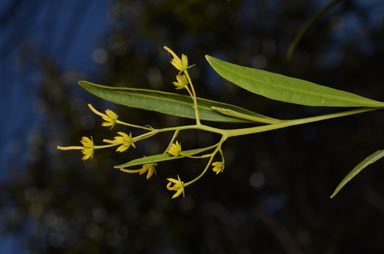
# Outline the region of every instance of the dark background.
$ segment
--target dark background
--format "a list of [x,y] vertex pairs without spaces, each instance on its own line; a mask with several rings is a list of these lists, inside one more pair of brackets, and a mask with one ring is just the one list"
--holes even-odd
[[[119,155],[111,151],[98,151],[91,161],[82,161],[80,152],[56,151],[56,145],[78,144],[81,136],[91,136],[96,140],[114,137],[109,130],[100,126],[101,120],[86,107],[89,102],[101,109],[112,108],[127,122],[158,127],[186,124],[190,121],[110,104],[88,94],[77,85],[78,80],[87,80],[101,84],[173,91],[174,69],[169,65],[170,56],[162,48],[165,44],[177,52],[187,54],[191,63],[196,65],[191,71],[198,96],[234,104],[265,114],[284,119],[310,116],[333,111],[329,109],[287,105],[250,94],[223,80],[215,74],[204,59],[206,53],[231,62],[297,77],[383,101],[384,2],[379,0],[363,0],[345,1],[319,20],[301,42],[290,61],[284,57],[288,46],[302,25],[329,1],[227,0],[170,0],[90,1],[7,0],[0,3],[0,82],[1,94],[0,207],[1,253],[328,253],[384,253],[384,214],[383,161],[379,161],[355,179],[332,201],[329,196],[342,177],[367,155],[384,147],[382,112],[378,111],[350,117],[231,139],[225,143],[226,170],[218,176],[210,172],[201,180],[186,189],[186,197],[170,200],[172,193],[166,190],[166,178],[179,176],[187,180],[196,176],[204,166],[201,162],[186,160],[163,163],[158,167],[158,175],[147,181],[143,176],[125,174],[113,169],[113,165],[162,150],[170,137],[163,135],[138,144],[136,149]],[[195,147],[215,142],[215,135],[187,132],[181,136],[184,146]],[[217,125],[233,129],[236,125]],[[116,130],[130,131],[119,126]]]

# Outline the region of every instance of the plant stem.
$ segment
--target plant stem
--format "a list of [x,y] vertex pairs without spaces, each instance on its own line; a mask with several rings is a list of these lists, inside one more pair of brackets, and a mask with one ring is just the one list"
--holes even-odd
[[94,145],[94,149],[101,149],[113,147],[121,144],[109,144],[107,145]]
[[381,108],[361,108],[363,109],[358,109],[330,114],[318,116],[299,119],[289,120],[282,121],[274,124],[260,126],[247,128],[228,130],[224,131],[229,137],[245,135],[258,133],[278,129],[298,125],[314,122],[335,118],[351,115],[367,112],[379,109]]
[[177,137],[180,131],[179,129],[175,131],[173,136],[172,137],[172,138],[164,152],[165,154],[169,149],[170,147]]
[[135,128],[147,130],[153,130],[153,128],[142,126],[132,124],[128,123],[118,120],[117,119],[116,123],[119,124]]
[[213,152],[211,154],[210,158],[203,171],[197,177],[190,181],[184,184],[185,187],[195,182],[201,178],[207,171],[213,160],[218,151],[222,150],[221,149],[222,144],[224,143],[227,138],[226,134],[225,136],[224,134],[221,139],[217,144],[217,146]]
[[192,92],[192,97],[194,105],[195,112],[196,122],[197,125],[201,125],[199,113],[197,103],[197,98],[192,81],[187,70],[184,71],[184,72],[187,78],[188,82],[190,85]]

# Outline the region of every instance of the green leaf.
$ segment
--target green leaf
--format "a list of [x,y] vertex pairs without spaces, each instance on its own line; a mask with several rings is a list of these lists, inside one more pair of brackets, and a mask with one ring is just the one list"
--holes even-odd
[[183,158],[186,156],[192,156],[213,149],[216,145],[202,148],[182,151],[181,155],[176,157],[170,155],[166,153],[158,154],[149,156],[145,156],[141,158],[135,159],[128,162],[120,165],[114,166],[114,168],[124,168],[128,167],[141,165],[151,163],[155,163],[165,161],[173,160]]
[[330,2],[318,12],[310,18],[310,20],[306,23],[295,37],[290,46],[287,52],[287,59],[290,59],[299,42],[306,33],[307,33],[314,23],[328,11],[333,8],[337,4],[344,0],[334,0]]
[[[110,102],[134,108],[138,108],[186,118],[195,119],[195,116],[192,99],[188,96],[158,91],[154,90],[140,89],[120,87],[112,87],[100,85],[85,81],[80,81],[78,84],[92,94]],[[237,106],[210,100],[198,98],[198,107],[201,119],[208,121],[240,123],[246,123],[251,121],[221,114],[210,107],[226,108],[237,112],[261,118],[273,120],[278,120],[273,118],[253,112]]]
[[225,79],[250,92],[275,100],[291,103],[310,106],[345,107],[384,107],[384,103],[353,94],[348,92],[335,89],[320,85],[307,81],[270,72],[246,67],[226,62],[207,55],[206,59],[216,72]]
[[335,190],[329,198],[333,198],[342,188],[358,174],[364,169],[371,164],[384,157],[384,150],[380,150],[375,152],[367,157],[349,172],[347,176],[342,180],[336,188]]

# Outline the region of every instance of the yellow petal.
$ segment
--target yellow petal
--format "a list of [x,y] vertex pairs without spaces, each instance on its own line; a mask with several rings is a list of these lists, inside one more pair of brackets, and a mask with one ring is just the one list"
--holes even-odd
[[171,178],[167,178],[167,181],[171,182],[167,184],[175,183],[178,183],[179,181],[175,179]]
[[114,144],[114,140],[104,139],[103,138],[103,142],[107,143]]
[[124,138],[128,138],[129,137],[128,134],[127,134],[123,132],[117,132],[118,134]]
[[91,111],[100,116],[103,117],[106,115],[102,113],[97,110],[90,104],[88,104],[88,106],[91,110]]
[[176,193],[172,196],[172,199],[176,198],[182,194],[183,194],[183,197],[185,197],[184,190],[183,186],[182,188],[178,189]]
[[118,115],[114,112],[111,110],[108,109],[105,111],[107,115],[110,119],[115,121],[118,117]]
[[157,173],[155,168],[153,167],[155,166],[151,166],[151,167],[148,171],[146,178],[147,179],[149,179],[153,174],[157,175],[155,174]]
[[112,122],[103,122],[102,125],[103,126],[107,127],[112,126],[114,126],[114,123]]
[[84,147],[85,148],[92,148],[93,150],[94,145],[93,140],[89,138],[84,136],[83,138],[82,136],[80,143],[81,141],[81,143]]
[[119,146],[116,150],[118,152],[122,152],[126,151],[129,147],[125,145],[123,145]]
[[87,160],[93,157],[94,150],[92,149],[94,148],[84,148],[82,151],[82,152],[84,156],[83,155],[82,160]]
[[69,146],[65,147],[61,146],[57,146],[57,149],[60,150],[81,150],[85,147],[79,146]]

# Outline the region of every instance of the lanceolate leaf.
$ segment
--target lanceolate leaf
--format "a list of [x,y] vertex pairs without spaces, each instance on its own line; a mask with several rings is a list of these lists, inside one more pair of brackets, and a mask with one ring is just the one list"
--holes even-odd
[[332,195],[329,197],[333,198],[342,188],[358,174],[364,169],[371,164],[384,157],[384,150],[380,150],[378,151],[377,151],[367,157],[354,168],[348,173],[348,174],[340,183],[336,188]]
[[188,156],[192,156],[210,150],[214,148],[214,146],[209,146],[211,147],[197,148],[199,149],[186,150],[182,152],[183,155],[178,156],[177,157],[169,155],[170,154],[165,153],[148,156],[132,160],[126,163],[119,165],[113,167],[115,168],[124,168],[141,165],[151,163],[155,163],[159,162],[166,161],[183,158],[184,158],[186,154]]
[[[129,88],[104,86],[85,81],[80,81],[79,85],[94,95],[111,102],[129,107],[138,108],[181,117],[194,119],[195,115],[193,107],[193,103],[190,97],[173,93],[170,93],[153,90]],[[198,98],[198,106],[201,120],[209,121],[226,122],[239,123],[252,122],[247,120],[246,120],[224,115],[212,109],[212,107],[216,107],[228,109],[241,113],[265,119],[277,120],[236,106],[206,99]]]
[[223,61],[207,55],[206,59],[216,72],[225,79],[253,93],[275,100],[302,105],[315,106],[340,107],[384,107],[384,103],[370,99],[347,92],[327,87],[303,80],[282,75],[266,71],[241,66]]
[[306,34],[316,21],[320,18],[327,12],[343,0],[333,0],[330,2],[318,12],[310,18],[310,19],[303,27],[295,37],[290,46],[287,53],[287,59],[290,59],[297,45],[305,34]]

